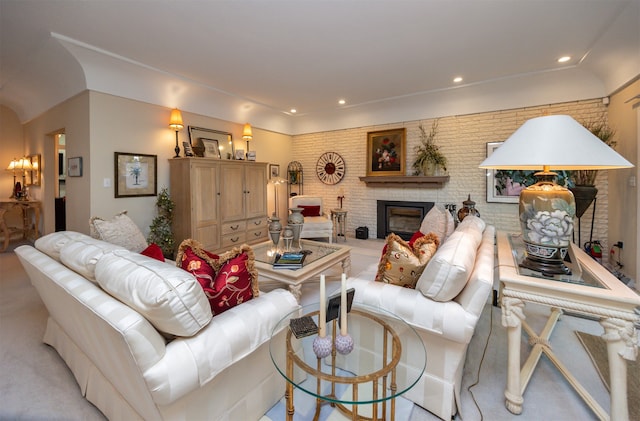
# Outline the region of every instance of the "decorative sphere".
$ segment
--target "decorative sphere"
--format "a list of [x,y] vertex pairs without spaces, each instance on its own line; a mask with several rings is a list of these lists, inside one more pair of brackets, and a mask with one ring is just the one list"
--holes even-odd
[[318,336],[314,339],[313,346],[313,350],[318,358],[325,358],[331,354],[332,346],[332,340],[328,337],[322,337]]
[[339,335],[336,337],[335,344],[337,352],[343,355],[347,355],[353,350],[354,344],[352,337],[348,334],[346,335]]

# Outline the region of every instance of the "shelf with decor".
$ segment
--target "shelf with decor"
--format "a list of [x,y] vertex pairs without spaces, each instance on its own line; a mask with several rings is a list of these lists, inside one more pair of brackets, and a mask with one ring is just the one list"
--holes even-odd
[[441,188],[449,181],[450,176],[447,175],[443,176],[367,176],[359,177],[360,180],[366,183],[367,187],[413,187],[430,188],[434,189]]

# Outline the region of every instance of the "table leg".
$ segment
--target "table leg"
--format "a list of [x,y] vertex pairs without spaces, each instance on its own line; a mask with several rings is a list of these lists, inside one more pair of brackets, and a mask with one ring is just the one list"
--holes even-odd
[[610,380],[611,420],[629,420],[628,404],[627,397],[627,373],[626,360],[635,360],[637,355],[638,347],[636,340],[636,332],[633,323],[618,319],[605,319],[600,322],[606,332],[601,336],[607,343],[608,360],[610,371]]
[[300,303],[301,293],[301,284],[297,284],[299,285],[290,285],[289,287],[290,291],[297,301],[299,303]]
[[523,400],[520,382],[520,352],[521,332],[522,320],[526,319],[523,311],[524,303],[522,300],[503,296],[502,301],[502,325],[507,328],[507,344],[508,348],[507,365],[507,386],[504,394],[506,399],[505,404],[506,408],[512,413],[517,415],[522,413],[522,408]]
[[[287,380],[286,383],[285,395],[286,405],[286,417],[287,421],[293,421],[293,416],[295,411],[294,406],[293,399],[294,395],[293,386],[292,382]],[[292,359],[289,349],[287,353],[286,365],[287,379],[293,379],[294,372],[293,363],[293,357]],[[287,341],[291,340],[288,336]]]
[[4,214],[6,213],[6,209],[0,209],[0,230],[1,228],[4,236],[4,240],[3,247],[1,251],[4,252],[7,248],[9,243],[10,237],[9,231],[5,221],[4,218]]
[[348,256],[342,261],[342,271],[347,277],[350,276],[351,266],[351,264],[350,255],[346,255]]

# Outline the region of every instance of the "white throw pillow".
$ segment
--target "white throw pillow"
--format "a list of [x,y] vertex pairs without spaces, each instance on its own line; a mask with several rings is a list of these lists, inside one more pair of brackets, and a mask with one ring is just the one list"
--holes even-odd
[[35,248],[59,262],[60,262],[60,252],[63,247],[70,242],[80,239],[88,239],[92,238],[84,234],[72,231],[60,231],[58,232],[51,233],[37,239],[34,244]]
[[95,274],[98,284],[107,292],[141,314],[160,332],[178,336],[193,336],[210,322],[212,318],[211,306],[201,286],[192,274],[182,269],[136,253],[125,250],[115,250],[99,258],[95,268]]
[[90,221],[90,228],[92,237],[114,244],[121,246],[131,251],[140,252],[148,246],[146,239],[138,227],[124,211],[114,216],[113,220],[107,221],[98,217],[92,217]]
[[64,265],[85,277],[96,284],[95,275],[95,267],[99,259],[106,254],[114,250],[127,250],[120,246],[86,236],[75,240],[65,244],[60,251],[60,260]]
[[434,205],[425,216],[420,227],[420,232],[423,234],[433,233],[437,235],[441,243],[454,232],[455,226],[453,218],[449,211],[438,205]]
[[436,301],[449,301],[456,297],[464,288],[473,270],[475,262],[477,251],[482,239],[482,234],[486,225],[483,220],[475,216],[466,216],[452,235],[443,243],[428,264],[417,282],[416,289],[420,291],[423,295]]

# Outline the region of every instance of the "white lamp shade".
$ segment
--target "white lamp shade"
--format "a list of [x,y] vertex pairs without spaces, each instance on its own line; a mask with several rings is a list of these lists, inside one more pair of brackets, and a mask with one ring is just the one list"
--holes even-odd
[[550,115],[531,119],[527,121],[515,132],[496,150],[480,164],[480,168],[493,169],[541,170],[543,166],[549,166],[551,170],[570,170],[589,169],[598,170],[634,167],[632,164],[575,120],[567,115]]

